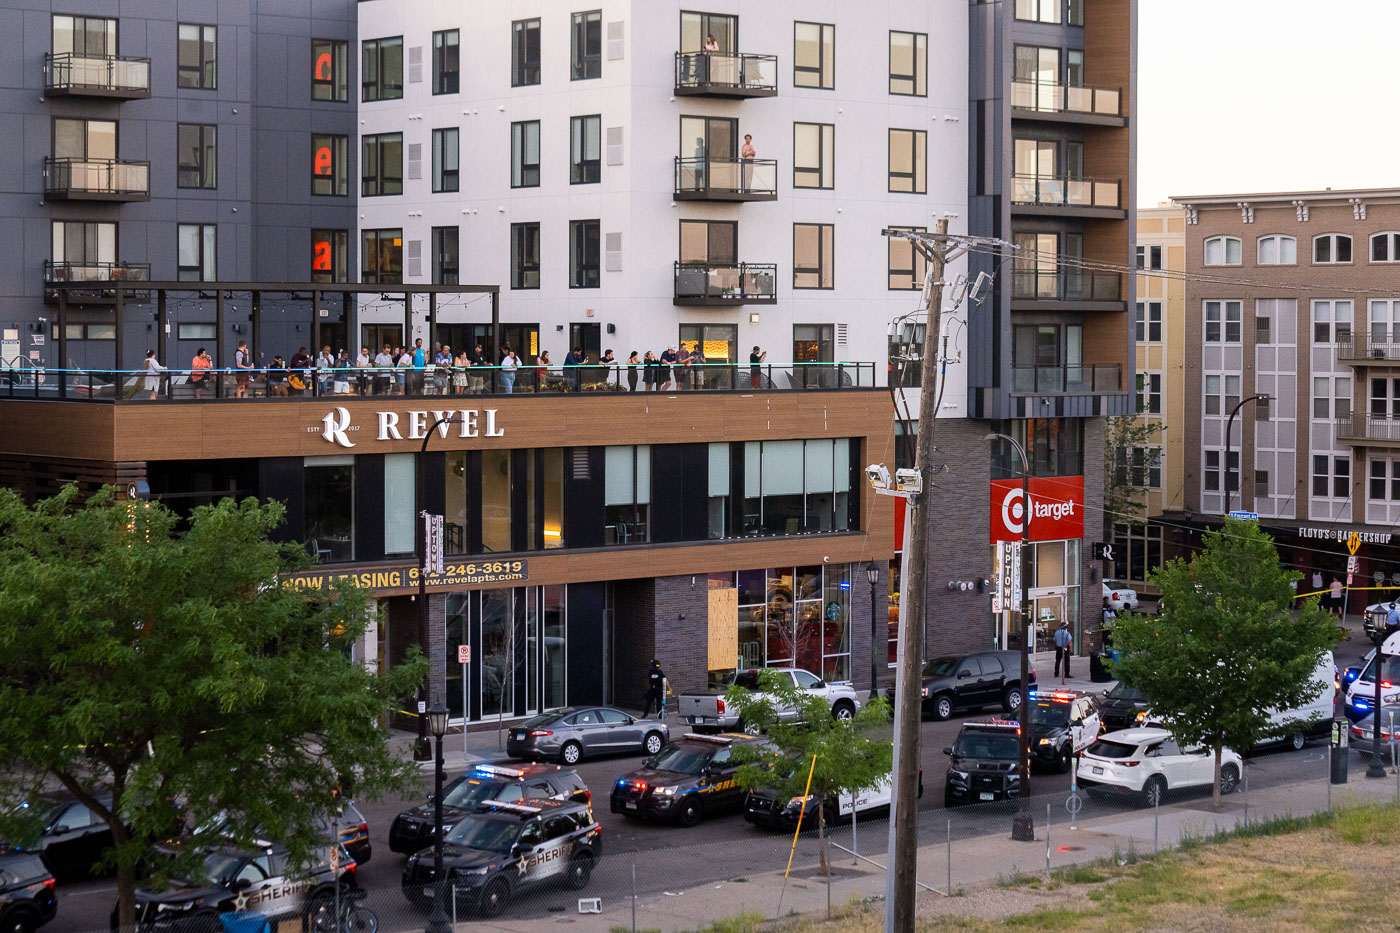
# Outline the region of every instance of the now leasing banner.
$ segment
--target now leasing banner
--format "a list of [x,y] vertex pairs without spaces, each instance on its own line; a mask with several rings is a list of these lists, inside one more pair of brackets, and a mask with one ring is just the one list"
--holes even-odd
[[[1033,478],[1029,480],[1030,507],[1028,539],[1032,542],[1082,538],[1084,533],[1084,476]],[[1027,513],[1021,480],[996,480],[991,482],[990,523],[990,539],[993,543],[1021,540]]]

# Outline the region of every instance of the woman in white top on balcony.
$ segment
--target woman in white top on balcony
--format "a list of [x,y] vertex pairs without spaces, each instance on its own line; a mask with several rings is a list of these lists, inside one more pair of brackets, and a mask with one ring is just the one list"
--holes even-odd
[[144,362],[144,368],[147,375],[144,378],[144,390],[149,392],[149,399],[153,400],[157,398],[161,386],[162,378],[161,373],[167,370],[155,357],[155,350],[148,350]]

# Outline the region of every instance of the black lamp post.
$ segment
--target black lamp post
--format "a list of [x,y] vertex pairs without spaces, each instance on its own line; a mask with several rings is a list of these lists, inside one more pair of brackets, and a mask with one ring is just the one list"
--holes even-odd
[[1230,512],[1232,497],[1231,475],[1229,462],[1232,449],[1232,428],[1236,417],[1243,406],[1248,403],[1254,401],[1268,402],[1271,397],[1267,394],[1257,394],[1242,399],[1235,405],[1230,414],[1227,423],[1226,438],[1225,461],[1222,465],[1223,470],[1225,495],[1225,513]]
[[877,593],[876,589],[879,577],[879,566],[873,561],[869,561],[864,569],[871,589],[871,644],[870,648],[871,666],[871,681],[869,699],[873,701],[877,698],[877,676],[878,668],[877,659],[878,631],[878,621],[876,599]]
[[[420,449],[420,455],[415,465],[415,486],[416,554],[418,566],[418,602],[420,647],[424,657],[431,658],[426,580],[428,569],[428,516],[427,512],[424,463],[428,444],[441,425],[461,423],[461,418],[450,415],[437,418],[426,431]],[[428,758],[428,745],[426,736],[429,731],[425,716],[419,715],[419,732],[414,751],[415,760],[422,761]],[[419,693],[420,700],[425,698],[425,691],[431,691],[430,681]],[[463,716],[467,718],[468,712],[464,707]],[[443,732],[446,727],[443,719]]]
[[1381,723],[1382,705],[1382,677],[1383,657],[1381,649],[1388,630],[1382,626],[1377,626],[1373,634],[1373,640],[1376,647],[1374,658],[1374,698],[1372,711],[1373,725],[1373,748],[1365,775],[1368,778],[1385,778],[1387,773],[1382,761]]
[[443,904],[445,891],[443,857],[443,795],[444,771],[443,738],[447,728],[448,711],[441,706],[435,706],[425,714],[428,729],[435,738],[434,844],[434,886],[432,910],[425,933],[451,933],[452,925]]

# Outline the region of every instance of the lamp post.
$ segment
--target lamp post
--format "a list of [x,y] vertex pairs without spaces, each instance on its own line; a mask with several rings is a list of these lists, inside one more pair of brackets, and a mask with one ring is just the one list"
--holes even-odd
[[1224,513],[1230,513],[1232,492],[1230,480],[1230,455],[1232,451],[1232,429],[1234,421],[1238,413],[1244,405],[1252,401],[1268,401],[1270,397],[1268,394],[1257,394],[1242,399],[1234,406],[1227,422],[1225,458],[1222,465],[1224,477],[1225,499]]
[[451,933],[452,925],[443,903],[445,891],[443,857],[443,802],[444,767],[443,738],[447,727],[448,711],[441,706],[434,706],[424,717],[435,740],[434,845],[434,886],[432,910],[425,933]]
[[[420,449],[420,455],[415,466],[415,516],[418,523],[415,548],[418,566],[418,594],[420,647],[424,658],[431,658],[429,631],[429,616],[426,589],[426,578],[428,570],[428,555],[427,540],[429,532],[429,519],[426,507],[425,472],[424,465],[427,446],[440,425],[461,423],[461,417],[445,416],[437,419],[425,432]],[[418,736],[414,751],[415,760],[424,761],[429,757],[426,716],[420,710]],[[470,712],[464,708],[463,713],[464,723]],[[431,690],[430,681],[427,690]]]
[[864,568],[871,590],[871,644],[870,648],[871,664],[871,679],[869,699],[873,701],[877,698],[877,674],[878,670],[876,649],[878,641],[878,621],[876,601],[876,589],[879,577],[879,567],[872,559]]
[[1019,772],[1018,810],[1013,818],[1012,839],[1019,841],[1034,841],[1034,821],[1029,809],[1030,782],[1029,735],[1026,725],[1026,708],[1029,698],[1029,643],[1030,627],[1033,623],[1029,593],[1031,581],[1029,567],[1029,528],[1031,513],[1031,502],[1029,492],[1029,461],[1023,445],[1011,436],[993,432],[986,435],[985,440],[1001,439],[1011,444],[1019,456],[1022,464],[1021,533],[1020,553],[1021,575],[1021,596],[1020,609],[1022,628],[1020,643],[1020,674],[1021,702],[1018,710]]
[[1376,647],[1374,658],[1374,697],[1372,710],[1373,726],[1373,748],[1365,775],[1368,778],[1385,778],[1387,773],[1382,761],[1381,725],[1382,705],[1382,675],[1383,659],[1382,648],[1388,630],[1382,626],[1377,626],[1373,634],[1373,640]]

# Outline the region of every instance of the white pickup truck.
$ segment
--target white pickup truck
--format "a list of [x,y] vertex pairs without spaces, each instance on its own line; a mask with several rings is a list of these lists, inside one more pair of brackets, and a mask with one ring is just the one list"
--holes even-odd
[[[850,719],[862,706],[852,682],[827,682],[806,670],[794,668],[742,669],[730,678],[729,685],[737,684],[751,690],[757,690],[760,671],[767,670],[791,678],[797,687],[826,699],[834,717],[838,719]],[[738,710],[726,702],[723,692],[707,694],[680,695],[677,702],[680,719],[697,729],[713,729],[721,731],[741,730],[750,731],[742,721]],[[780,711],[781,718],[788,719],[796,715],[796,710]]]

